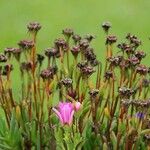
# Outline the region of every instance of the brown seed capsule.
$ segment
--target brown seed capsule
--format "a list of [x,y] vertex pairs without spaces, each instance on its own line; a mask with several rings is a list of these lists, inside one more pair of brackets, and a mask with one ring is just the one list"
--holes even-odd
[[19,48],[14,48],[13,53],[14,56],[19,62],[21,54],[22,50]]
[[92,61],[96,59],[96,55],[94,53],[94,49],[89,47],[84,51],[85,59],[86,57],[87,61]]
[[20,68],[23,72],[25,70],[26,71],[30,71],[32,69],[33,63],[31,62],[22,62]]
[[147,74],[149,69],[147,69],[149,68],[144,65],[141,64],[136,67],[136,72],[140,74],[141,75],[146,75]]
[[117,41],[117,37],[113,35],[108,35],[110,36],[107,36],[106,40],[106,44],[109,44],[110,45],[116,42]]
[[23,40],[18,43],[19,47],[23,49],[28,50],[32,49],[34,46],[34,42],[30,40]]
[[86,66],[84,67],[80,70],[82,74],[82,75],[87,76],[88,76],[92,75],[95,71],[95,69],[91,66]]
[[53,76],[56,74],[57,70],[57,66],[52,66],[54,67],[50,67],[47,69],[42,70],[40,76],[44,79],[53,79]]
[[8,58],[10,58],[12,53],[13,53],[14,49],[15,48],[12,48],[8,47],[10,48],[5,48],[4,50],[4,54],[8,56]]
[[3,54],[0,54],[0,62],[6,62],[7,61],[7,57]]
[[95,97],[99,94],[99,90],[97,89],[93,89],[89,91],[89,93],[92,98],[97,98]]
[[51,47],[53,48],[49,48],[45,50],[45,55],[50,58],[51,57],[57,57],[57,56],[59,53],[58,49]]
[[109,61],[112,66],[118,66],[121,62],[123,58],[122,56],[117,56],[113,57],[110,57],[106,60]]
[[73,82],[71,78],[65,78],[61,80],[61,82],[64,86],[68,88],[69,87],[71,87]]
[[86,61],[81,61],[83,62],[79,62],[77,65],[78,68],[81,69],[87,66],[88,66],[88,62]]
[[74,34],[72,37],[73,41],[74,39],[75,44],[81,40],[81,36],[80,35]]
[[41,25],[37,22],[32,22],[28,24],[27,27],[29,32],[33,32],[36,33],[41,29]]
[[59,38],[55,40],[54,43],[56,48],[58,49],[62,48],[61,49],[65,51],[66,50],[68,46],[66,42],[63,38]]
[[102,27],[107,34],[108,32],[111,27],[111,23],[109,22],[104,22],[102,25]]
[[62,34],[68,38],[70,38],[73,34],[73,30],[69,28],[67,28],[63,30],[62,33]]
[[113,72],[109,70],[107,70],[104,75],[105,79],[107,79],[107,80],[113,77]]
[[89,46],[89,41],[86,39],[81,39],[79,43],[80,49],[83,50],[87,49]]
[[131,66],[135,66],[139,64],[140,62],[138,58],[134,56],[133,56],[128,59]]
[[146,56],[145,52],[143,51],[136,51],[135,54],[136,57],[140,60]]
[[125,87],[121,87],[121,89],[120,87],[118,91],[120,95],[122,98],[128,98],[135,93],[135,90],[133,90],[129,88]]
[[78,46],[73,46],[71,50],[72,54],[76,57],[77,57],[80,51],[80,47],[77,45]]

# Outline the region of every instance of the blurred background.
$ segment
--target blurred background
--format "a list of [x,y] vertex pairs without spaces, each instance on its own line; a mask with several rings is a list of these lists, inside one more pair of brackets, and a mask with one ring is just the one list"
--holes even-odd
[[[27,33],[26,26],[29,22],[34,21],[40,22],[42,26],[42,31],[41,29],[38,35],[38,50],[41,51],[46,48],[51,46],[55,38],[61,37],[61,30],[67,27],[73,28],[76,33],[83,35],[90,33],[96,35],[96,38],[92,45],[95,47],[96,52],[100,59],[103,59],[104,53],[105,52],[104,45],[104,33],[101,27],[102,21],[110,21],[112,24],[112,28],[111,33],[116,35],[118,38],[118,42],[123,40],[124,36],[129,32],[135,34],[142,40],[142,44],[141,48],[148,52],[150,47],[150,42],[148,38],[150,37],[150,21],[149,17],[150,11],[150,0],[10,0],[8,1],[4,0],[0,0],[0,52],[6,47],[16,46],[19,40],[26,39],[30,36]],[[150,58],[148,53],[146,61],[148,64],[148,59]]]
[[[101,27],[102,21],[110,21],[112,24],[111,34],[115,34],[118,38],[118,42],[123,41],[127,33],[131,33],[135,34],[142,40],[142,44],[141,49],[147,51],[147,56],[144,62],[148,65],[150,65],[149,61],[150,57],[149,51],[150,49],[150,39],[149,41],[150,33],[150,21],[149,17],[150,13],[150,0],[8,0],[0,0],[0,52],[2,52],[5,47],[16,47],[19,40],[26,39],[30,38],[27,32],[26,26],[29,22],[36,21],[41,23],[42,28],[39,32],[38,37],[38,46],[37,44],[38,51],[42,53],[43,50],[53,45],[54,39],[61,36],[62,29],[68,27],[73,28],[75,33],[83,35],[90,33],[96,36],[96,38],[93,42],[93,47],[94,47],[99,60],[103,61],[105,57],[104,33]],[[17,79],[17,75],[13,77]]]

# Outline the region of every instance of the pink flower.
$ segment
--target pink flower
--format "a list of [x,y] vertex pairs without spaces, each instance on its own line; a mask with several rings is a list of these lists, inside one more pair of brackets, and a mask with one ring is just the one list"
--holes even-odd
[[58,106],[58,109],[53,108],[54,113],[55,112],[62,124],[63,125],[68,124],[66,125],[71,125],[73,120],[74,111],[74,107],[72,103],[68,102],[60,102]]
[[81,107],[81,103],[80,102],[76,102],[75,101],[74,106],[75,111],[78,111]]

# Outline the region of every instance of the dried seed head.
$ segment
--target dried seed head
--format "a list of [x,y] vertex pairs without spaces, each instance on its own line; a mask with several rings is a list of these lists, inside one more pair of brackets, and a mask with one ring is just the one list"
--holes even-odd
[[94,38],[95,40],[95,36],[91,35],[92,34],[88,34],[83,38],[89,41],[87,42],[91,42]]
[[72,37],[72,39],[73,39],[75,44],[81,40],[81,36],[76,34],[75,33]]
[[80,70],[83,76],[88,76],[88,77],[94,73],[95,71],[95,69],[91,66],[86,66],[81,69]]
[[104,75],[105,79],[108,80],[113,77],[113,72],[109,70],[107,70]]
[[112,66],[118,66],[121,62],[123,59],[123,57],[121,56],[117,56],[113,57],[110,57],[106,60],[109,61]]
[[53,76],[56,74],[57,70],[57,66],[52,66],[54,67],[50,67],[47,69],[42,70],[40,75],[44,80],[47,79],[53,79]]
[[58,49],[51,47],[53,48],[49,48],[45,50],[45,55],[50,58],[51,57],[57,57],[57,56],[59,53]]
[[100,62],[96,59],[90,61],[91,66],[97,66]]
[[93,89],[89,91],[90,97],[93,98],[97,98],[95,97],[99,94],[99,90],[97,89]]
[[60,48],[64,50],[66,50],[67,46],[67,45],[66,41],[62,38],[59,38],[55,40],[54,43],[57,49],[61,49]]
[[86,39],[81,39],[79,43],[80,49],[83,50],[87,49],[89,46],[89,41]]
[[13,53],[14,57],[19,61],[20,60],[21,52],[22,52],[20,48],[14,48]]
[[85,59],[86,57],[87,61],[92,61],[96,59],[96,55],[94,53],[94,49],[89,47],[84,51]]
[[102,27],[107,34],[108,32],[111,27],[111,23],[109,22],[104,22],[102,25]]
[[142,109],[149,108],[150,106],[150,100],[136,100],[132,101],[132,103],[135,108]]
[[149,68],[144,65],[141,64],[136,67],[136,72],[140,74],[141,75],[146,75],[148,73],[149,69]]
[[12,52],[13,54],[14,48],[12,48],[8,47],[10,48],[5,48],[4,50],[4,54],[7,55],[8,59],[9,57],[10,59]]
[[132,101],[128,99],[123,99],[121,100],[121,104],[124,108],[128,108],[132,103]]
[[78,68],[81,69],[87,66],[88,64],[88,62],[86,61],[81,61],[83,62],[79,62],[77,65]]
[[69,87],[71,87],[73,82],[71,78],[65,78],[61,80],[61,82],[64,86],[68,88]]
[[41,25],[37,22],[32,22],[28,24],[27,27],[29,32],[36,33],[41,29]]
[[0,54],[0,62],[7,62],[7,58],[4,54]]
[[77,57],[80,51],[80,47],[77,45],[78,46],[73,46],[71,50],[72,54],[76,57]]
[[6,76],[7,75],[13,70],[13,65],[12,64],[8,64],[4,66],[3,70],[2,75]]
[[128,59],[131,67],[134,66],[138,65],[140,62],[138,58],[134,56],[133,56]]
[[137,51],[136,50],[135,55],[141,62],[141,59],[145,57],[146,55],[144,51]]
[[129,67],[130,63],[128,59],[122,59],[122,60],[119,65],[121,69],[122,68],[127,69]]
[[23,40],[18,43],[19,47],[23,49],[28,50],[32,49],[34,46],[34,42],[31,40]]
[[73,30],[69,28],[67,28],[63,30],[62,33],[62,34],[68,38],[70,38],[73,34]]
[[106,40],[106,44],[109,44],[110,45],[116,42],[117,41],[117,37],[113,35],[108,35],[110,36],[107,36]]
[[129,88],[125,87],[121,87],[120,89],[119,87],[118,93],[119,91],[119,95],[123,98],[127,98],[127,99],[136,92],[134,91],[136,90],[133,90]]
[[31,62],[22,62],[20,67],[21,71],[30,71],[32,69],[33,63]]

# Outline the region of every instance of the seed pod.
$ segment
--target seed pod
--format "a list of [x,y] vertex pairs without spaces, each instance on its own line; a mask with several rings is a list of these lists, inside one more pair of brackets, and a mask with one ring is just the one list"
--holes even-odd
[[141,62],[141,59],[145,57],[146,55],[144,51],[137,51],[136,50],[135,55]]
[[25,50],[29,50],[33,48],[34,46],[34,42],[30,40],[23,40],[18,43],[19,47]]
[[16,60],[20,61],[20,58],[22,50],[19,48],[14,48],[13,53],[13,54],[16,59]]
[[118,93],[119,91],[119,95],[123,98],[127,98],[127,99],[136,92],[134,91],[136,90],[133,90],[129,88],[125,87],[121,87],[120,89],[119,87]]
[[80,49],[83,50],[87,49],[89,46],[89,41],[86,39],[81,39],[79,43]]
[[8,47],[10,48],[5,48],[4,50],[4,54],[9,58],[10,58],[14,50],[14,48],[12,48]]
[[71,78],[65,78],[61,80],[61,82],[66,88],[71,87],[73,82]]
[[110,57],[106,60],[109,61],[112,66],[119,66],[119,65],[121,62],[123,58],[122,56],[117,56],[113,57]]
[[62,48],[61,49],[65,51],[66,50],[68,46],[66,42],[63,38],[59,38],[55,40],[54,43],[56,48],[58,49]]
[[78,46],[73,46],[71,50],[72,54],[76,57],[77,57],[80,51],[80,47],[77,45]]
[[117,37],[113,35],[108,35],[110,36],[107,36],[106,40],[106,44],[107,44],[111,45],[117,41]]
[[95,97],[99,94],[99,90],[97,89],[93,89],[89,91],[89,94],[91,98],[97,98]]
[[69,39],[73,34],[73,30],[69,28],[67,28],[63,30],[62,33],[63,35]]
[[102,27],[107,34],[108,32],[111,27],[111,23],[109,22],[104,22],[102,25]]
[[133,56],[128,59],[129,61],[130,66],[132,67],[138,65],[140,62],[138,58],[134,56]]
[[76,34],[75,33],[72,37],[72,39],[73,39],[75,44],[79,42],[81,40],[81,36]]
[[113,72],[109,70],[107,70],[104,75],[105,79],[109,80],[109,79],[113,77]]
[[49,48],[45,50],[45,55],[49,58],[53,57],[57,57],[57,56],[59,53],[58,49],[51,47],[53,48]]
[[140,74],[141,75],[146,75],[147,74],[149,69],[147,69],[149,68],[144,65],[141,64],[136,67],[136,72]]
[[33,66],[32,62],[22,62],[20,67],[21,71],[27,71],[27,72],[31,70],[32,68],[32,64]]
[[36,33],[41,29],[41,25],[37,22],[32,22],[27,25],[28,31],[32,33]]

